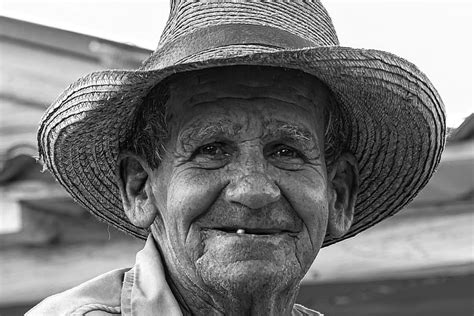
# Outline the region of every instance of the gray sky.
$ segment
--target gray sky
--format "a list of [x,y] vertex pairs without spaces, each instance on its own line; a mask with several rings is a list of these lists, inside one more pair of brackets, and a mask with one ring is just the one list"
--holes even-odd
[[[473,28],[472,23],[473,9],[472,0],[366,0],[362,1],[348,0],[323,0],[334,22],[342,46],[378,49],[388,51],[405,58],[414,63],[428,76],[438,90],[445,103],[448,115],[448,126],[457,127],[465,117],[474,112],[472,71],[473,67]],[[20,19],[136,45],[154,50],[168,15],[169,0],[0,0],[0,14]]]

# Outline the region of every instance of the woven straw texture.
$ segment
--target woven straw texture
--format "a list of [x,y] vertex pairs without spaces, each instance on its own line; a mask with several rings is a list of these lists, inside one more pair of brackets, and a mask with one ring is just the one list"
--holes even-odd
[[408,61],[386,52],[351,48],[338,46],[338,41],[329,16],[319,1],[209,1],[174,1],[171,5],[171,14],[157,49],[143,64],[139,70],[113,70],[94,73],[80,79],[69,87],[47,111],[43,117],[38,133],[40,157],[58,180],[78,202],[101,219],[126,232],[140,238],[146,238],[149,232],[130,223],[124,214],[117,184],[117,158],[131,128],[136,108],[152,88],[166,78],[176,73],[223,66],[250,65],[281,67],[301,70],[317,77],[332,90],[341,108],[346,126],[347,144],[359,162],[361,181],[353,225],[347,235],[336,239],[326,238],[323,247],[355,235],[397,212],[413,199],[430,178],[440,159],[445,140],[445,117],[443,104],[437,92],[426,76]]

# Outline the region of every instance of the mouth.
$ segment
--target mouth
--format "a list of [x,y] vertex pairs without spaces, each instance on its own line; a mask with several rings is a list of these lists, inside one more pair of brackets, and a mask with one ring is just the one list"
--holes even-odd
[[222,233],[238,235],[243,236],[251,235],[262,236],[268,236],[286,234],[292,235],[296,235],[298,233],[293,231],[283,229],[275,228],[248,228],[226,227],[220,227],[218,228],[208,228],[205,230],[213,230]]

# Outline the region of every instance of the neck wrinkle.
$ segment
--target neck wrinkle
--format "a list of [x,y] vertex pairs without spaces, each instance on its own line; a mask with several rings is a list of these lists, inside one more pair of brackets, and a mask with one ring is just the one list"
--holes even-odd
[[[222,293],[214,295],[212,290],[207,292],[194,284],[189,286],[177,285],[170,273],[167,277],[171,289],[175,296],[181,308],[184,315],[227,315],[231,316],[252,315],[292,315],[293,308],[299,288],[299,281],[275,293],[270,292],[270,295],[262,295],[262,291],[257,290],[251,294],[247,294],[237,297],[230,295],[222,295]],[[212,302],[206,301],[203,297],[210,298]],[[266,296],[263,300],[261,296]]]

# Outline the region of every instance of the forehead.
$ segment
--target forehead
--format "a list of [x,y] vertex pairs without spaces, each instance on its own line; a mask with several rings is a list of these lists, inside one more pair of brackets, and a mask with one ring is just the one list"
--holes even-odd
[[305,129],[323,129],[324,121],[324,108],[328,102],[329,92],[325,85],[314,77],[299,71],[279,68],[242,66],[209,69],[180,74],[170,78],[168,84],[169,90],[168,111],[171,115],[171,120],[179,130],[189,123],[198,124],[227,124],[244,120],[257,120],[270,128],[275,125],[288,123],[292,125],[302,124]]

